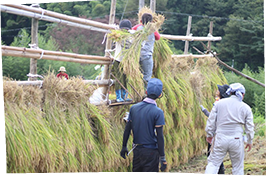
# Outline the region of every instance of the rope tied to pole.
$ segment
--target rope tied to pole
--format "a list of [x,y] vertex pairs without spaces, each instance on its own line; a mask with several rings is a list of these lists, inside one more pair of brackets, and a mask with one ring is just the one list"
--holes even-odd
[[31,49],[38,49],[42,50],[39,60],[43,58],[44,52],[44,50],[40,48],[34,43],[35,44],[27,44],[29,45]]

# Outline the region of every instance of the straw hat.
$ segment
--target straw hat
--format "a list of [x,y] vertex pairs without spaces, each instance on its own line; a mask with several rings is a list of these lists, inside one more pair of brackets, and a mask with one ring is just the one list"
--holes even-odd
[[61,66],[63,67],[59,67],[61,68],[57,71],[62,71],[66,72],[65,67]]

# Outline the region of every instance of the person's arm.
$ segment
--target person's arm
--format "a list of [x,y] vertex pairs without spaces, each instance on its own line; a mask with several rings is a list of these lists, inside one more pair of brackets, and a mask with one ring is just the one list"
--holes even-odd
[[122,147],[127,147],[127,143],[130,135],[131,129],[131,121],[128,121],[126,124],[123,136],[123,142]]
[[67,73],[66,75],[66,79],[69,79],[69,77]]
[[156,125],[155,128],[156,126],[157,140],[159,153],[160,155],[161,171],[164,171],[165,170],[167,166],[167,162],[165,157],[164,146],[164,142],[163,129],[163,125]]
[[248,152],[250,151],[252,147],[252,143],[254,136],[254,130],[253,115],[251,109],[252,108],[249,108],[246,119],[245,120],[245,130],[247,138],[247,143],[246,148],[248,148]]
[[205,108],[201,105],[200,106],[202,111],[208,118],[210,113],[206,108]]
[[158,148],[160,156],[165,156],[164,147],[164,142],[163,129],[163,125],[159,125],[161,126],[156,126],[157,140],[158,144]]
[[208,119],[207,122],[205,130],[207,134],[207,142],[211,143],[211,140],[215,133],[216,127],[216,123],[217,113],[216,106],[217,105],[213,106],[212,111],[211,111]]
[[130,134],[132,127],[130,126],[132,126],[131,122],[132,124],[131,113],[131,108],[130,110],[129,116],[128,118],[128,122],[126,124],[123,136],[122,149],[120,153],[121,157],[125,159],[126,159],[126,155],[128,154],[127,144]]
[[155,38],[155,40],[159,40],[160,38],[160,34],[156,31],[154,32]]

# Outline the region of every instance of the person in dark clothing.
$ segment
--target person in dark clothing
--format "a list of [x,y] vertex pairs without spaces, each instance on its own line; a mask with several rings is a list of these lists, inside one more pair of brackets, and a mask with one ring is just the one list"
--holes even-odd
[[164,148],[163,125],[165,125],[164,114],[162,110],[158,108],[155,100],[161,96],[163,84],[158,78],[153,78],[149,80],[147,88],[147,97],[141,102],[131,107],[123,136],[123,140],[122,149],[120,153],[121,157],[125,159],[128,154],[127,143],[131,131],[133,131],[133,150],[132,148],[134,154],[133,159],[133,165],[132,172],[159,172],[159,161],[161,164],[161,171],[165,171],[167,164],[165,157]]
[[[216,93],[216,96],[214,104],[221,99],[229,97],[229,96],[230,95],[226,94],[226,92],[229,87],[229,85],[217,85],[218,89]],[[218,174],[225,174],[225,172],[223,171],[225,171],[223,162],[222,162],[218,171]],[[203,113],[208,117],[209,117],[210,112],[205,108],[201,105],[200,104]],[[208,142],[207,156],[208,158],[210,154],[211,144],[209,143]]]

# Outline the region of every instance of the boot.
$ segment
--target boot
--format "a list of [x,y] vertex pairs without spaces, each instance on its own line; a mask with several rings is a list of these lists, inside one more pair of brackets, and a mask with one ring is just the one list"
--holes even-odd
[[132,101],[132,99],[127,98],[128,96],[128,91],[127,93],[125,89],[121,89],[122,91],[122,97],[124,100],[125,101]]
[[124,102],[124,101],[121,96],[121,90],[119,89],[120,90],[115,90],[116,94],[116,101],[119,102]]

